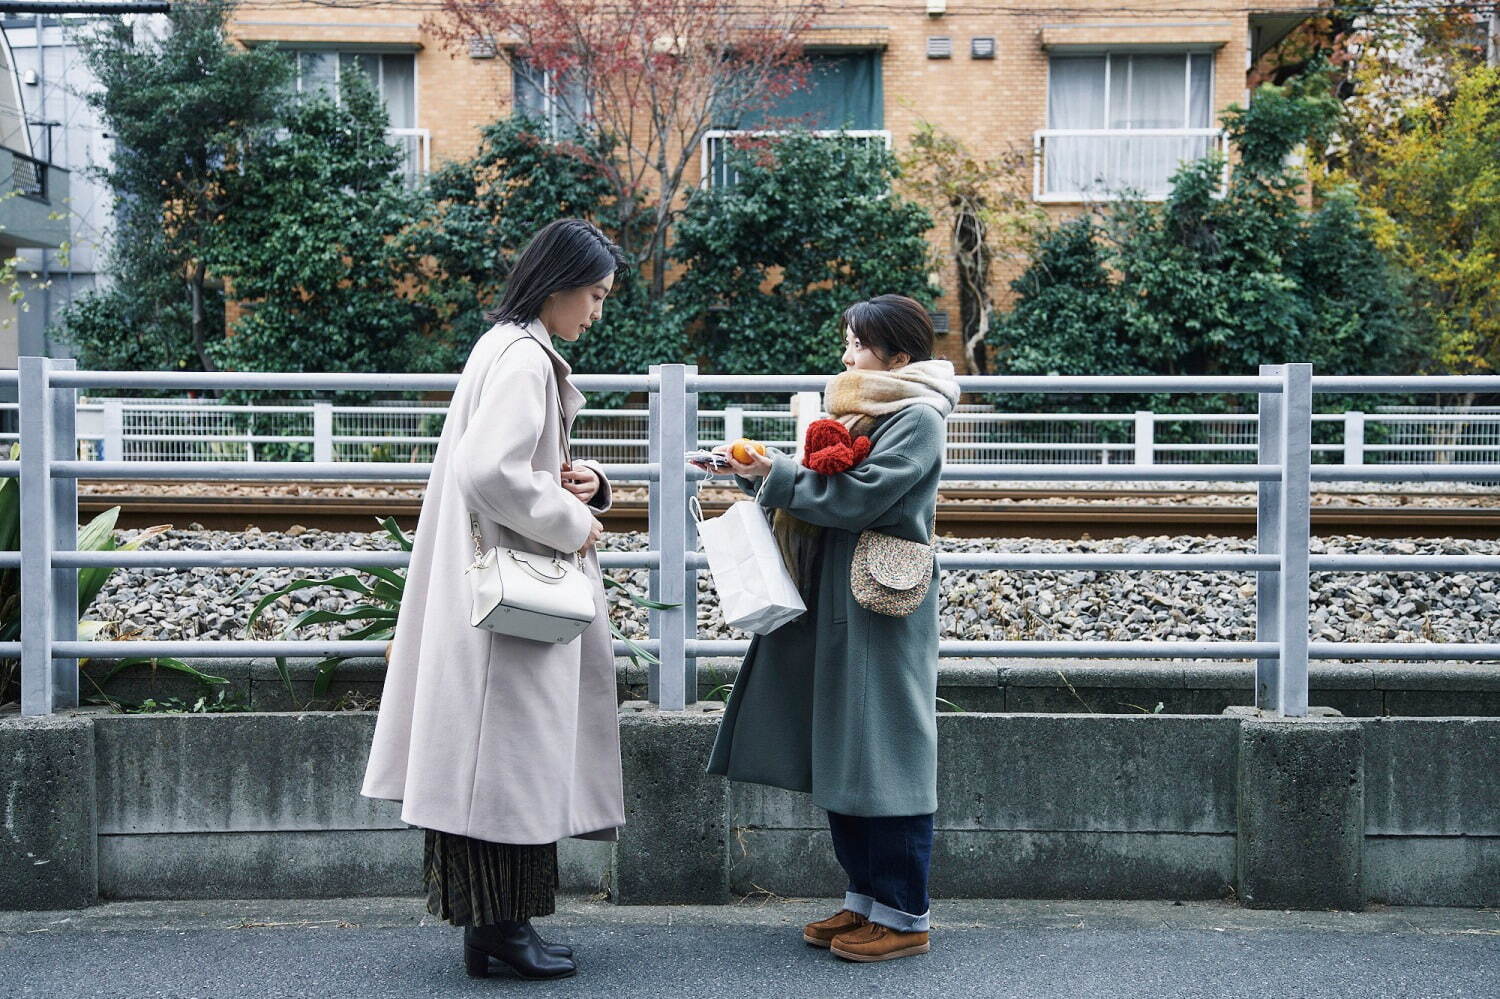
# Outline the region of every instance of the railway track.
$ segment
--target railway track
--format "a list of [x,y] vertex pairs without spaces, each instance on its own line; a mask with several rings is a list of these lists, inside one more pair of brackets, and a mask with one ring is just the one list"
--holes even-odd
[[[1254,536],[1256,513],[1253,503],[1224,503],[1223,497],[1249,497],[1244,491],[1078,490],[952,488],[943,491],[938,507],[938,531],[964,537],[1041,537],[1058,539],[1099,538],[1152,534]],[[332,531],[371,530],[376,519],[393,515],[406,529],[414,529],[421,502],[415,493],[377,498],[281,495],[241,496],[86,491],[78,500],[83,518],[118,504],[121,508],[120,527],[133,528],[162,523],[222,530],[284,530],[293,525]],[[1475,493],[1447,494],[1452,505],[1432,506],[1317,504],[1311,508],[1313,534],[1411,538],[1442,537],[1500,539],[1500,506],[1475,505]],[[621,489],[621,495],[602,519],[609,531],[645,531],[648,509],[638,490]],[[724,508],[728,496],[703,503],[707,515]],[[1220,496],[1219,503],[1202,501]]]

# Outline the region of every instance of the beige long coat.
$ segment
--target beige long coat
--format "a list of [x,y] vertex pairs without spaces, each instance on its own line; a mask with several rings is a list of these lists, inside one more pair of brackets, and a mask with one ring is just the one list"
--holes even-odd
[[[498,324],[478,340],[463,370],[443,429],[421,512],[362,792],[363,796],[403,801],[402,819],[413,825],[509,844],[546,844],[568,837],[613,839],[624,820],[614,659],[597,557],[590,548],[584,570],[595,582],[596,620],[579,639],[561,646],[495,634],[469,625],[469,593],[463,570],[474,559],[467,511],[477,514],[485,543],[537,552],[574,552],[586,542],[592,517],[609,506],[609,487],[599,466],[601,489],[588,506],[561,486],[562,441],[585,397],[567,380],[572,368],[554,349],[541,323],[527,325]],[[559,422],[558,391],[565,420]]]

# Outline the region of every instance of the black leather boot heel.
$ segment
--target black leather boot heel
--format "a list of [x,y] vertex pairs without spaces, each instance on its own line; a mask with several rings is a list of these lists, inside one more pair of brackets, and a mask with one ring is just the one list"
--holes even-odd
[[489,976],[489,956],[483,951],[466,943],[464,950],[464,962],[467,975],[472,978],[485,978]]
[[465,963],[470,975],[474,977],[483,977],[488,974],[488,963],[483,975],[475,975],[473,955],[495,959],[523,978],[536,980],[568,977],[576,973],[576,965],[570,958],[548,953],[526,922],[504,922],[482,927],[469,927],[465,929]]

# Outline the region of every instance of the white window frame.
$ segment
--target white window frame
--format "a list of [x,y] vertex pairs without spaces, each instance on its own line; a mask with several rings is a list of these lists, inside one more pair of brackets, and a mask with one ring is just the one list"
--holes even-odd
[[700,164],[699,187],[722,187],[733,183],[732,171],[726,166],[717,172],[713,168],[713,144],[743,136],[774,136],[794,134],[806,134],[818,137],[838,137],[881,141],[889,151],[892,146],[892,133],[888,130],[816,130],[805,132],[794,132],[790,130],[707,130],[700,143]]
[[[309,46],[296,49],[296,85],[298,94],[310,92],[305,86],[300,57],[303,53],[321,53],[333,56],[334,75],[333,98],[341,107],[342,66],[344,55],[403,55],[412,58],[412,121],[418,123],[421,94],[420,70],[415,52],[403,49],[372,49],[340,47],[336,44],[327,46]],[[387,140],[402,149],[407,155],[406,171],[409,182],[415,183],[430,172],[430,129],[417,127],[407,128],[388,128],[386,132]],[[384,103],[384,59],[377,59],[376,92]]]
[[[1116,201],[1124,196],[1119,190],[1045,191],[1046,142],[1050,138],[1089,138],[1206,137],[1209,144],[1224,160],[1221,189],[1227,186],[1229,173],[1227,133],[1216,127],[1193,128],[1186,125],[1192,120],[1193,84],[1193,55],[1208,56],[1209,75],[1206,83],[1211,119],[1213,114],[1213,98],[1216,67],[1214,51],[1196,47],[1151,46],[1144,48],[1131,47],[1070,52],[1066,50],[1049,53],[1047,84],[1047,128],[1036,130],[1033,139],[1033,200],[1040,203],[1083,203]],[[1140,55],[1181,55],[1184,63],[1184,96],[1181,128],[1061,129],[1050,128],[1055,90],[1052,83],[1052,67],[1055,56],[1104,56],[1104,89],[1102,100],[1107,123],[1112,103],[1116,58]],[[1167,193],[1136,192],[1135,196],[1147,201],[1165,201]]]
[[[543,102],[543,122],[547,129],[547,139],[552,142],[559,142],[563,126],[572,124],[563,120],[558,108],[562,102],[554,91],[553,80],[553,71],[535,67],[519,57],[513,55],[507,60],[512,72],[512,113],[519,111],[515,81],[516,74],[540,75],[540,83],[536,85]],[[594,105],[592,94],[584,90],[583,95],[585,117],[592,120]]]

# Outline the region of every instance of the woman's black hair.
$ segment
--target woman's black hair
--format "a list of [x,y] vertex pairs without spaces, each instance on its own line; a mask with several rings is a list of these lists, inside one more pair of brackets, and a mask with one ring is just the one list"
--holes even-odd
[[841,330],[849,330],[885,363],[896,353],[906,353],[912,363],[932,359],[935,347],[935,333],[929,313],[922,305],[909,297],[897,295],[882,295],[850,306],[842,315]]
[[512,267],[500,305],[486,315],[487,321],[526,324],[537,318],[547,298],[554,293],[592,285],[625,268],[625,258],[619,247],[594,225],[584,220],[571,218],[553,221],[537,232],[516,260]]

